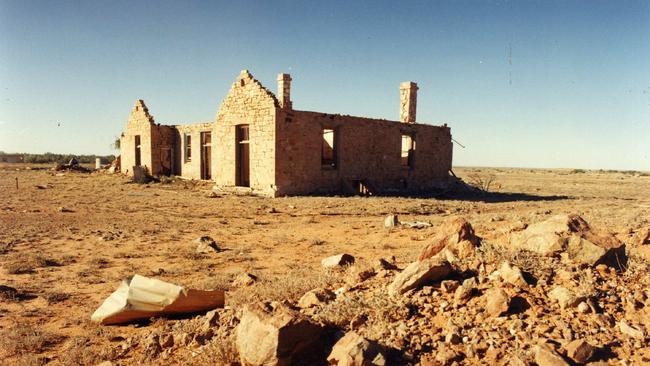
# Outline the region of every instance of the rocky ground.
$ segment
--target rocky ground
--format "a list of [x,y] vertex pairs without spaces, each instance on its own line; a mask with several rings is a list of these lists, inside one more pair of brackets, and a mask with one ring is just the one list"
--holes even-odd
[[[549,365],[582,364],[640,365],[650,363],[650,177],[639,173],[508,169],[457,169],[456,173],[469,182],[489,188],[493,193],[433,198],[296,197],[272,199],[211,192],[210,184],[174,180],[140,186],[119,175],[41,170],[6,165],[0,171],[0,184],[4,192],[0,213],[0,358],[4,364],[180,364],[336,364],[345,365],[400,364],[442,365],[465,364]],[[227,306],[207,313],[156,319],[124,326],[101,326],[89,321],[90,315],[122,280],[135,273],[196,289],[225,289]],[[198,238],[214,238],[213,247]]]

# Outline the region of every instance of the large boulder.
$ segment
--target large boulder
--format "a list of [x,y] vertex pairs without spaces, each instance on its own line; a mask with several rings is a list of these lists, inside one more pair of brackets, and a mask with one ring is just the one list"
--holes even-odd
[[432,242],[424,247],[419,256],[419,260],[430,258],[440,253],[443,249],[447,249],[460,258],[466,258],[473,252],[473,248],[480,243],[480,239],[476,236],[470,223],[465,219],[461,217],[454,217],[447,220],[442,224]]
[[508,241],[510,246],[515,249],[526,250],[542,255],[554,255],[565,251],[569,259],[579,264],[584,264],[592,266],[603,263],[613,266],[620,266],[625,264],[625,245],[618,240],[613,235],[595,230],[582,218],[574,213],[569,215],[557,215],[545,221],[530,225],[527,229],[511,234]]
[[349,332],[336,343],[327,359],[329,365],[348,366],[384,366],[386,362],[382,347],[375,342],[367,340],[355,332]]
[[452,270],[451,265],[445,260],[436,257],[418,261],[412,263],[396,276],[392,283],[388,286],[389,294],[393,296],[401,294],[407,291],[421,286],[429,282],[444,279]]
[[255,303],[244,307],[240,323],[236,330],[236,344],[242,366],[275,366],[290,365],[294,357],[311,346],[318,340],[322,330],[319,326],[310,322],[308,318],[296,311],[280,304],[273,306],[260,303]]

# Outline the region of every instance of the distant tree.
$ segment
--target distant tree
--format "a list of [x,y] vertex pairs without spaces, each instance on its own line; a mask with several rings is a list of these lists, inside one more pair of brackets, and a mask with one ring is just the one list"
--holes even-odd
[[120,138],[118,135],[115,139],[115,140],[111,145],[112,148],[116,150],[120,150]]

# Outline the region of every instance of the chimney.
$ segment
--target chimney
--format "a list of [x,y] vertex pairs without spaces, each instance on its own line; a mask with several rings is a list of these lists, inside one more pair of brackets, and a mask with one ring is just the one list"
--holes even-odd
[[291,82],[291,75],[282,73],[278,75],[277,79],[278,83],[278,97],[279,103],[281,108],[292,109],[292,104],[290,96]]
[[400,85],[400,122],[412,123],[416,123],[416,115],[417,95],[418,85],[414,82],[409,81],[407,82],[402,82]]

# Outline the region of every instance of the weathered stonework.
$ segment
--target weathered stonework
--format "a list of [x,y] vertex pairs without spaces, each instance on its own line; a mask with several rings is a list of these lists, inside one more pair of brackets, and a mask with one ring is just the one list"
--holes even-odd
[[418,88],[416,83],[412,82],[404,82],[400,84],[400,122],[416,123],[417,93]]
[[[143,101],[137,101],[121,139],[123,168],[130,174],[135,163],[135,135],[140,136],[140,164],[146,166],[155,175],[178,175],[193,179],[201,179],[207,159],[201,152],[201,133],[211,133],[210,172],[216,185],[224,188],[245,185],[255,192],[269,196],[332,193],[411,193],[427,191],[447,184],[452,160],[452,146],[450,128],[415,123],[418,84],[409,81],[400,85],[400,121],[404,122],[294,110],[290,95],[291,76],[287,74],[278,75],[278,99],[247,71],[243,70],[231,87],[218,111],[214,122],[185,125],[163,126],[155,124]],[[191,160],[186,157],[186,136],[190,136]],[[171,168],[167,161],[171,149]],[[240,170],[245,159],[245,174]]]

